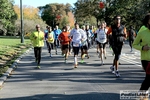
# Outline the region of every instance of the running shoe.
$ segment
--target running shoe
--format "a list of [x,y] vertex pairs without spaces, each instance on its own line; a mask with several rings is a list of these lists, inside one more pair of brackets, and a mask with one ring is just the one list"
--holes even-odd
[[67,60],[65,60],[65,63],[67,63]]
[[89,59],[89,56],[87,56],[87,59]]
[[114,73],[115,75],[114,67],[115,66],[111,66],[110,68],[113,74]]
[[52,55],[50,53],[50,58],[52,58]]
[[117,71],[115,72],[116,76],[116,77],[120,77],[120,73]]
[[104,65],[104,61],[101,61],[101,65]]
[[84,60],[81,60],[81,63],[84,63]]
[[100,53],[98,53],[98,58],[100,58]]
[[37,65],[37,69],[40,69],[40,65]]
[[77,68],[77,64],[76,65],[75,63],[74,68]]

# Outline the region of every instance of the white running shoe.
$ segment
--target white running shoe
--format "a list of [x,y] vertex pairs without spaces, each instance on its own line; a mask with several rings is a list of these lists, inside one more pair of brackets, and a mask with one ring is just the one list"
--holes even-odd
[[120,73],[117,71],[115,72],[116,76],[116,77],[120,77]]
[[115,74],[114,67],[115,66],[111,66],[110,68],[113,74]]

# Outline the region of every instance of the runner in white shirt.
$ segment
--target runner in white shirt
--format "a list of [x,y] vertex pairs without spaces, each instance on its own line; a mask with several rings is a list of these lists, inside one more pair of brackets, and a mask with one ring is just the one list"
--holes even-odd
[[71,29],[70,36],[71,38],[72,36],[72,43],[74,55],[74,68],[77,68],[78,63],[77,59],[78,53],[79,55],[79,51],[81,44],[81,43],[84,39],[83,36],[84,38],[83,34],[84,36],[84,31],[83,30],[79,28],[79,24],[77,23],[73,24],[75,25],[75,27],[72,31]]
[[87,35],[84,24],[82,27],[82,28],[84,32],[82,41],[81,46],[81,63],[83,63],[85,61],[83,60],[86,55],[88,59],[89,57],[88,52],[88,48]]
[[97,35],[97,39],[99,47],[100,53],[99,51],[99,55],[101,59],[101,63],[103,66],[104,63],[103,56],[104,56],[106,60],[106,49],[105,51],[107,39],[107,34],[106,34],[108,30],[105,28],[105,22],[102,22],[100,26],[102,27],[98,27],[100,28],[96,31]]

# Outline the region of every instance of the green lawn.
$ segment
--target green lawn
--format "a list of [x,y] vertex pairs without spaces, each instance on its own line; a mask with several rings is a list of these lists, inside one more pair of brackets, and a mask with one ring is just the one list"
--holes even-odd
[[21,43],[21,39],[20,38],[12,37],[0,37],[0,76],[9,68],[16,58],[20,56],[22,54],[28,49],[31,47],[31,43],[29,39],[24,39],[24,43]]

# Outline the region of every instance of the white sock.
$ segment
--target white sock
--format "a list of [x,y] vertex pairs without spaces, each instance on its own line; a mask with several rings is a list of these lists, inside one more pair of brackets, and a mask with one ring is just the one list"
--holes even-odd
[[77,57],[74,57],[74,64],[77,64]]

